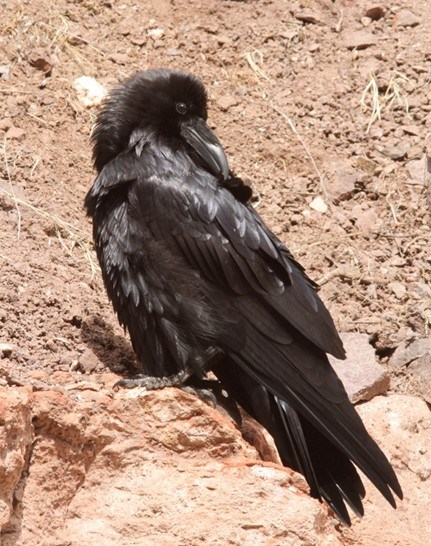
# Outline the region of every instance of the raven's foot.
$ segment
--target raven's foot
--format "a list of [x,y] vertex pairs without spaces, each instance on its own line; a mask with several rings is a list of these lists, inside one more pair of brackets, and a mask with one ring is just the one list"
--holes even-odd
[[114,384],[114,390],[118,387],[130,388],[143,387],[147,390],[156,390],[168,387],[178,387],[182,388],[184,384],[192,374],[188,371],[184,370],[175,375],[163,377],[148,376],[143,374],[140,374],[128,379],[121,379]]
[[215,409],[217,405],[217,399],[215,395],[210,391],[206,389],[199,389],[194,387],[188,386],[184,386],[180,388],[186,392],[194,395],[205,403]]
[[186,370],[184,370],[175,375],[164,377],[157,377],[140,374],[128,379],[121,379],[114,384],[114,389],[121,387],[129,389],[138,387],[142,387],[149,391],[162,389],[168,387],[176,387],[180,388],[186,392],[196,396],[207,404],[215,408],[217,404],[216,396],[210,390],[197,388],[185,385],[185,383],[190,377],[192,373]]

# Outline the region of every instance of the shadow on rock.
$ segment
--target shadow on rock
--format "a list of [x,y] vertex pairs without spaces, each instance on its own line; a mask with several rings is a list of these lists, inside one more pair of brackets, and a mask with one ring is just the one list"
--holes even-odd
[[126,337],[120,336],[115,334],[112,326],[99,316],[95,315],[82,323],[81,330],[81,335],[83,342],[89,347],[84,352],[79,359],[80,366],[84,372],[90,373],[94,371],[102,371],[106,368],[115,373],[121,375],[133,375],[143,372],[135,357],[133,350],[129,341]]

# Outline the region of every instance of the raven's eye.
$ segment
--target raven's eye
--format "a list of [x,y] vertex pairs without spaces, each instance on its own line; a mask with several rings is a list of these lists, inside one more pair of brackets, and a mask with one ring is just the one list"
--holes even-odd
[[179,114],[184,115],[187,111],[188,109],[186,104],[182,102],[178,102],[177,104],[176,102],[176,110]]

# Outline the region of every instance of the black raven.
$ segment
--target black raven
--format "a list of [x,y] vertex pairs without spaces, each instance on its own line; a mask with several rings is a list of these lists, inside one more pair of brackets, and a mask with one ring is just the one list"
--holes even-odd
[[97,118],[93,134],[95,166],[98,174],[84,202],[93,223],[93,234],[105,286],[121,324],[129,331],[135,352],[148,377],[121,380],[123,386],[145,385],[149,388],[183,384],[192,376],[212,370],[229,393],[272,434],[284,464],[304,474],[313,496],[326,501],[344,524],[351,524],[346,504],[359,516],[363,515],[364,486],[352,462],[363,471],[392,506],[396,507],[392,491],[402,499],[402,491],[390,463],[365,428],[326,356],[326,352],[343,359],[345,352],[330,315],[315,291],[314,285],[283,243],[272,233],[249,203],[252,190],[231,172],[221,144],[207,124],[207,94],[200,80],[190,74],[165,69],[154,69],[135,74],[110,94]]

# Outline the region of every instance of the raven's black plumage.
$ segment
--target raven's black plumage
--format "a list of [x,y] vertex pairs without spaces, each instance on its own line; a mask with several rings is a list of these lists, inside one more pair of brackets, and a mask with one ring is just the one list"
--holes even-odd
[[345,524],[350,522],[346,504],[361,516],[364,488],[353,463],[361,469],[394,507],[393,492],[401,498],[403,494],[391,465],[364,427],[325,353],[344,359],[344,350],[331,318],[301,267],[248,203],[251,191],[231,173],[219,141],[207,126],[206,93],[200,81],[188,74],[166,70],[151,70],[134,75],[110,95],[98,117],[93,135],[95,164],[98,175],[84,202],[94,224],[94,238],[106,288],[121,323],[128,329],[136,353],[147,375],[162,377],[190,369],[198,375],[211,369],[239,403],[273,435],[283,463],[305,474],[313,496],[325,500]]

